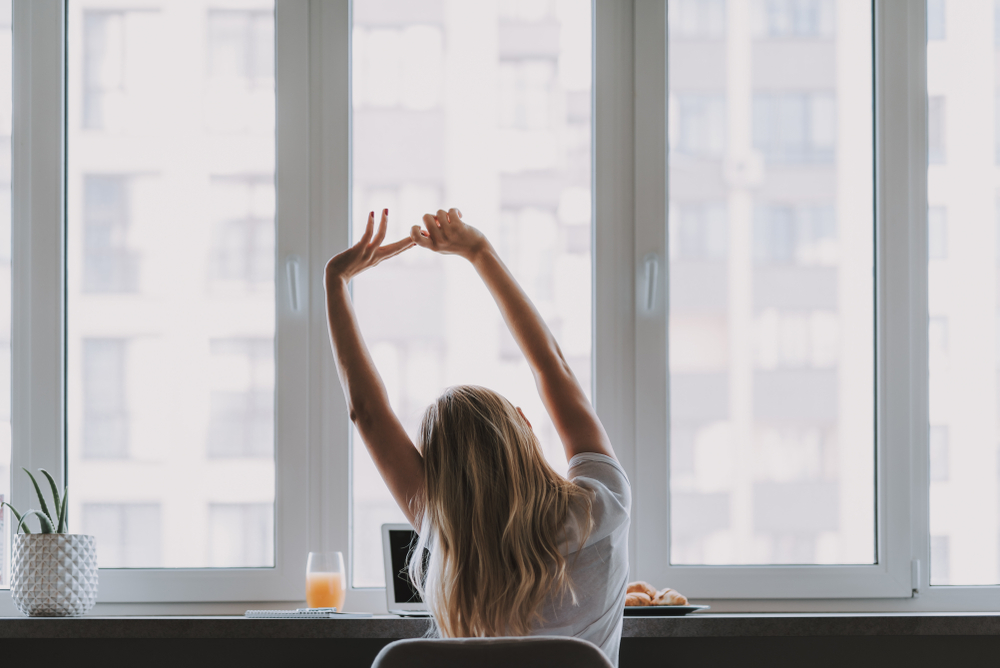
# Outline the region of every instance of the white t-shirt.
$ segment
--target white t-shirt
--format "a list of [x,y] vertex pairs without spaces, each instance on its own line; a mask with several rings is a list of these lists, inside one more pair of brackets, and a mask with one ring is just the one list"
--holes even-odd
[[537,635],[561,635],[578,637],[596,644],[607,656],[613,665],[617,666],[629,569],[628,560],[628,534],[630,522],[631,498],[630,482],[620,464],[609,456],[595,453],[581,453],[570,459],[568,477],[572,482],[595,493],[592,509],[593,529],[581,550],[579,536],[583,518],[571,516],[568,522],[565,539],[560,550],[566,556],[568,572],[576,594],[576,605],[568,593],[562,597],[555,595],[544,603],[541,611],[545,621],[533,633]]

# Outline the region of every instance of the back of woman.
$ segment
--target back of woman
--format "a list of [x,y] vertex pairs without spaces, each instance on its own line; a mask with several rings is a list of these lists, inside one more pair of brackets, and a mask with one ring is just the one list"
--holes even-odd
[[577,636],[595,643],[616,661],[628,571],[627,544],[630,501],[629,483],[619,464],[611,458],[597,453],[580,453],[570,461],[570,480],[563,479],[548,465],[529,423],[508,400],[484,387],[464,386],[450,388],[426,411],[417,443],[425,465],[426,500],[421,520],[420,540],[413,553],[431,555],[428,562],[413,561],[410,574],[435,616],[442,635],[449,637],[505,636],[535,634]]
[[[423,216],[424,228],[413,226],[410,237],[383,246],[389,211],[384,209],[377,233],[373,211],[361,241],[328,261],[325,279],[330,337],[351,418],[395,500],[421,537],[414,553],[431,555],[411,564],[411,575],[446,638],[549,634],[573,635],[596,643],[616,665],[628,575],[627,546],[631,497],[627,477],[618,463],[605,430],[544,321],[482,233],[464,222],[457,208]],[[361,335],[350,299],[350,278],[414,246],[461,257],[471,263],[490,292],[533,373],[538,392],[563,445],[570,464],[568,481],[548,465],[528,420],[521,411],[497,393],[474,385],[450,388],[427,410],[415,445],[391,409],[385,389]],[[411,291],[414,301],[437,296]]]

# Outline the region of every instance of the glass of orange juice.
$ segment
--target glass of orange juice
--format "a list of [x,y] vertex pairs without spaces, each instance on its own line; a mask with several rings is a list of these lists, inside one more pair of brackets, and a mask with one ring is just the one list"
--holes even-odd
[[306,576],[306,599],[308,608],[335,608],[342,612],[345,597],[346,585],[343,556],[341,552],[310,552],[308,556]]

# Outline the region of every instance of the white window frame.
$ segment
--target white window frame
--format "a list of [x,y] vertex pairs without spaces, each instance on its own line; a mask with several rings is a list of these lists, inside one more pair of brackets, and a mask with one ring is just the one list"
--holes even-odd
[[[309,3],[305,0],[284,0],[276,4],[275,19],[277,101],[276,144],[277,229],[275,432],[275,484],[275,564],[274,568],[186,569],[101,569],[98,600],[102,604],[128,602],[296,601],[304,599],[308,528],[309,488],[301,482],[309,476],[310,408],[303,378],[311,378],[308,352],[311,340],[310,269],[310,136]],[[63,0],[15,0],[13,7],[14,54],[14,102],[12,156],[13,333],[12,406],[12,471],[43,466],[65,481],[65,265],[65,64],[66,6]],[[14,505],[31,506],[33,493],[25,475],[11,474]],[[0,610],[13,608],[8,589],[0,598]]]
[[[875,0],[875,42],[877,422],[877,564],[872,566],[680,567],[667,564],[669,549],[669,380],[667,364],[667,37],[666,0],[594,0],[593,226],[594,401],[632,483],[634,495],[630,556],[633,576],[665,583],[712,604],[715,611],[900,611],[991,610],[1000,604],[1000,587],[930,587],[927,414],[926,111],[926,29],[924,0]],[[321,270],[328,258],[348,244],[351,206],[351,0],[280,0],[276,12],[278,246],[277,250],[276,417],[276,566],[272,569],[102,569],[98,610],[126,610],[113,604],[132,603],[131,611],[184,610],[206,612],[243,608],[248,601],[302,601],[306,550],[337,549],[351,555],[350,424],[328,344]],[[43,466],[64,477],[64,287],[65,0],[14,0],[13,256],[12,471]],[[348,588],[348,607],[384,611],[383,589]],[[11,483],[15,505],[32,499],[27,478],[14,474]],[[0,591],[0,614],[14,614],[8,591]],[[648,271],[655,277],[655,293],[647,295]]]

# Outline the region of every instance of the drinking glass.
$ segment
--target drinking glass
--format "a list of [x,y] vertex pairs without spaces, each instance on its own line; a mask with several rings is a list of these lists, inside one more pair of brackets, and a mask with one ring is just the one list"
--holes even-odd
[[346,583],[343,556],[341,552],[310,552],[308,556],[306,576],[306,594],[307,608],[335,608],[342,612],[346,588]]

